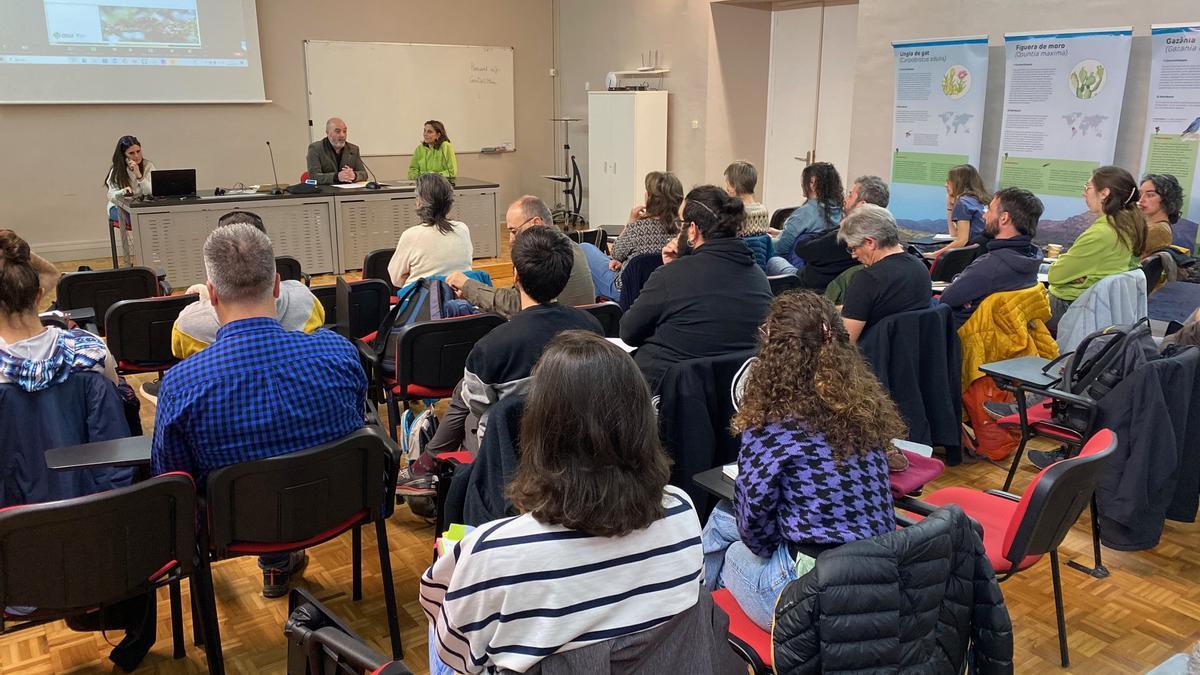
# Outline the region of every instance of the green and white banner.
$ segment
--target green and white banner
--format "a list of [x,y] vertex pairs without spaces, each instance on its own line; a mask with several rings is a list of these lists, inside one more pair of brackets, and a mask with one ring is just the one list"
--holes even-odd
[[1132,34],[1131,27],[1082,31],[1005,34],[1006,78],[998,174],[1000,187],[1020,186],[1040,195],[1046,207],[1039,230],[1039,240],[1068,243],[1091,222],[1081,195],[1093,169],[1112,163],[1123,100]]
[[1196,166],[1200,147],[1200,24],[1152,25],[1151,34],[1152,61],[1143,158],[1143,173],[1172,174],[1184,189],[1184,202],[1180,221],[1173,226],[1175,244],[1196,249],[1200,243],[1197,239],[1197,222],[1200,218],[1200,172]]
[[945,232],[945,183],[949,169],[962,163],[979,164],[988,64],[987,35],[953,38],[894,42],[895,88],[890,208],[900,224],[915,231]]

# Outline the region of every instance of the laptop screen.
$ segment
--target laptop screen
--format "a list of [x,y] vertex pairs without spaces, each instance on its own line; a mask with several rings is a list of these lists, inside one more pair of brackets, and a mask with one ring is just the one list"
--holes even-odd
[[173,170],[155,170],[151,175],[152,194],[156,197],[172,197],[191,196],[196,194],[196,169],[175,169]]

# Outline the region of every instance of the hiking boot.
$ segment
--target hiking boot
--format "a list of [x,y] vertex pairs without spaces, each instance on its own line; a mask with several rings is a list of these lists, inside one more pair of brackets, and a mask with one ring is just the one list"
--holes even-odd
[[158,377],[153,380],[144,382],[141,386],[139,390],[142,396],[150,402],[155,405],[157,404],[158,393],[161,381]]
[[1032,450],[1028,453],[1030,462],[1039,469],[1044,469],[1068,457],[1066,449],[1061,448],[1051,451],[1040,451]]
[[271,568],[263,570],[263,588],[262,593],[265,598],[278,598],[287,595],[289,591],[289,582],[291,577],[303,570],[309,560],[304,550],[291,552],[285,568]]
[[431,497],[436,495],[434,474],[430,473],[418,475],[414,475],[411,465],[399,471],[396,491],[397,495],[404,497]]

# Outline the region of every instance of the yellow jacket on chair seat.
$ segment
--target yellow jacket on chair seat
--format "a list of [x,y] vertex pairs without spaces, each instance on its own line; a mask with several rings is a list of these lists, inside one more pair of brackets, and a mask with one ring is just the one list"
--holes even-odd
[[1024,289],[995,293],[985,298],[968,320],[958,330],[961,347],[961,388],[964,393],[975,379],[985,376],[978,368],[984,364],[1022,356],[1040,356],[1044,358],[1054,358],[1059,354],[1058,346],[1046,327],[1046,323],[1050,318],[1050,308],[1045,288],[1040,283]]

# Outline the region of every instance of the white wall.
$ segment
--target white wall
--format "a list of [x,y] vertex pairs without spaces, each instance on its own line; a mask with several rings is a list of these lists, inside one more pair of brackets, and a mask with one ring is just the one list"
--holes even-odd
[[[660,83],[669,93],[666,169],[676,173],[687,189],[696,184],[720,182],[724,166],[733,159],[746,159],[761,167],[763,154],[762,129],[765,123],[766,85],[770,14],[767,10],[710,4],[709,0],[556,0],[556,91],[559,115],[584,118],[582,122],[571,125],[571,146],[586,175],[587,157],[587,89],[602,90],[607,71],[633,69],[642,64],[640,54],[657,49],[661,65],[672,70]],[[585,195],[588,177],[584,175]]]
[[1133,25],[1134,33],[1124,107],[1119,125],[1115,163],[1136,173],[1140,167],[1149,75],[1149,26],[1153,23],[1174,23],[1200,19],[1200,3],[1195,0],[1155,0],[1137,3],[1126,0],[1089,0],[1085,3],[1056,0],[860,0],[851,143],[849,163],[851,174],[889,175],[894,87],[894,69],[891,42],[896,40],[990,34],[988,85],[980,169],[987,184],[994,184],[1003,102],[1004,72],[1003,34],[1007,32],[1108,27]]

